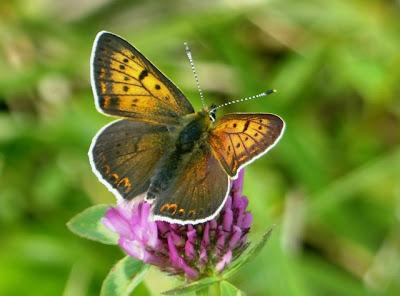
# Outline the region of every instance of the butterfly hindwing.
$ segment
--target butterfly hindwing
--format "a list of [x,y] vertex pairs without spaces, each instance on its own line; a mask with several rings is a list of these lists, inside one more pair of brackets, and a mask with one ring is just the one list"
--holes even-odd
[[180,116],[194,112],[193,107],[178,88],[167,78],[149,61],[144,56],[125,40],[113,34],[106,32],[100,32],[97,36],[93,48],[91,62],[91,68],[92,86],[95,97],[96,105],[100,111],[109,115],[138,119],[143,121],[168,124],[176,124]]
[[256,158],[264,154],[277,143],[283,133],[284,127],[284,121],[278,116],[273,114],[251,113],[233,113],[223,116],[217,123],[210,135],[209,140],[215,154],[229,176],[235,178],[239,169]]
[[156,166],[161,158],[168,150],[171,144],[170,136],[166,127],[160,125],[156,125],[128,120],[117,120],[100,130],[97,135],[93,140],[89,153],[92,169],[101,181],[113,192],[125,199],[131,199],[147,191]]
[[186,159],[180,163],[173,180],[168,188],[164,191],[160,193],[154,201],[153,210],[156,219],[171,222],[169,223],[192,224],[201,223],[211,219],[218,213],[224,204],[228,194],[229,184],[229,178],[211,151],[211,147],[206,143],[202,143],[196,147]]

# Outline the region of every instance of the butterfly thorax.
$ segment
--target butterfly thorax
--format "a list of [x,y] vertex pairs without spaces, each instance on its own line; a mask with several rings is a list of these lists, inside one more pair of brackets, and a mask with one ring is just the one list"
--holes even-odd
[[210,128],[212,122],[211,121],[206,110],[201,110],[201,111],[188,115],[184,117],[182,122],[182,126],[179,132],[176,142],[176,149],[181,153],[186,153],[192,151],[195,145],[201,143],[207,136],[207,132]]

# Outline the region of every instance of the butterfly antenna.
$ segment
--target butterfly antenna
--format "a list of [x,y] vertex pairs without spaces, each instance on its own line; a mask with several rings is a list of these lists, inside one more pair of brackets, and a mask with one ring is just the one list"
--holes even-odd
[[186,55],[187,55],[195,80],[198,91],[200,95],[201,100],[203,107],[206,107],[204,98],[202,90],[200,86],[199,80],[198,77],[194,63],[191,51],[187,43],[188,42],[184,42]]
[[269,90],[268,90],[259,94],[248,97],[247,97],[240,99],[232,100],[217,106],[211,109],[213,110],[210,111],[214,112],[218,109],[219,109],[226,106],[234,104],[251,100],[256,99],[267,96],[271,94],[276,92],[276,90],[275,89],[271,89]]

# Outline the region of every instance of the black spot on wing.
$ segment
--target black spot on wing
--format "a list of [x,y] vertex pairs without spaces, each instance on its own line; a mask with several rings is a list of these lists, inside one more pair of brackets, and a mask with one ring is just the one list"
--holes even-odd
[[119,105],[119,98],[115,96],[112,96],[110,100],[110,106],[114,107],[118,107]]
[[245,123],[244,127],[243,132],[246,132],[247,128],[248,129],[250,122],[248,119]]
[[143,80],[144,78],[148,76],[148,71],[145,69],[140,73],[138,78],[140,79],[138,80]]

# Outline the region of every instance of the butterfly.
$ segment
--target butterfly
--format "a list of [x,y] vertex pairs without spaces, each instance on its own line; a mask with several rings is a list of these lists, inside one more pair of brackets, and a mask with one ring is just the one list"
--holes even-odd
[[215,108],[205,108],[197,112],[181,91],[132,45],[120,37],[108,32],[103,31],[98,33],[94,42],[91,58],[91,84],[97,110],[106,115],[121,117],[103,127],[93,138],[89,151],[89,157],[92,170],[101,182],[121,201],[136,200],[143,195],[147,202],[152,202],[152,211],[154,219],[178,224],[197,224],[213,219],[222,208],[229,194],[231,180],[235,179],[240,169],[269,151],[281,138],[284,128],[284,121],[277,115],[265,113],[234,113],[225,115],[219,120],[215,121]]

